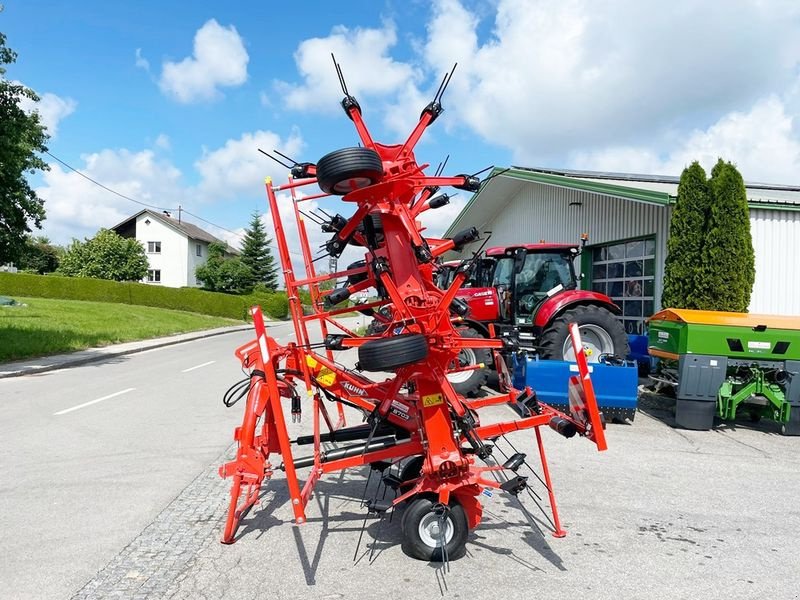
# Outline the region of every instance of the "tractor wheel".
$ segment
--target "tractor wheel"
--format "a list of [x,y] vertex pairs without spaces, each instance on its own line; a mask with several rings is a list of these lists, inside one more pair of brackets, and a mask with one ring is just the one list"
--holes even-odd
[[[484,368],[447,374],[447,379],[458,393],[466,397],[475,397],[479,392],[488,379],[488,368],[492,360],[491,352],[487,349],[465,348],[458,353],[458,366],[472,366],[482,363]],[[463,328],[458,331],[461,337],[473,339],[484,339],[482,335],[473,329]]]
[[402,549],[407,555],[419,560],[440,562],[447,558],[448,560],[458,558],[464,555],[468,531],[468,523],[463,507],[456,501],[451,501],[449,507],[445,508],[429,496],[421,496],[412,500],[405,512],[402,521],[403,542]]
[[428,345],[425,336],[420,334],[402,334],[396,336],[369,341],[358,347],[359,367],[366,371],[388,371],[423,360],[428,356]]
[[540,354],[544,359],[574,361],[575,357],[567,324],[573,322],[578,324],[581,337],[588,362],[599,362],[601,355],[611,355],[624,359],[630,353],[627,335],[621,322],[607,309],[596,305],[579,305],[564,312],[547,326],[541,336],[539,343]]
[[318,186],[326,193],[343,196],[352,191],[372,185],[380,181],[384,173],[381,159],[377,152],[369,148],[356,147],[337,150],[322,157],[318,162],[316,167]]

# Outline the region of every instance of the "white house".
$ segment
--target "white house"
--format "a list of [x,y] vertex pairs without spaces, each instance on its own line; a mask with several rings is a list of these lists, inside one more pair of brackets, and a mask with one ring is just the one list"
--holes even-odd
[[[577,242],[581,233],[588,232],[591,240],[582,256],[583,286],[609,295],[623,310],[624,325],[630,334],[642,333],[645,318],[659,310],[670,220],[677,193],[679,177],[513,167],[509,169],[495,169],[494,175],[470,201],[444,235],[451,236],[469,226],[493,232],[489,246],[531,242]],[[784,315],[800,315],[800,272],[793,261],[800,255],[800,186],[746,183],[756,267],[756,278],[749,308],[750,312]],[[631,286],[642,292],[634,294],[626,292]],[[476,242],[462,256],[478,247]]]
[[[208,245],[213,242],[225,243],[204,230],[180,218],[176,219],[168,214],[145,209],[114,226],[112,230],[124,237],[137,239],[144,247],[150,266],[145,282],[170,287],[200,287],[195,275],[196,268],[206,262],[208,255]],[[228,254],[238,254],[235,250],[228,247]]]

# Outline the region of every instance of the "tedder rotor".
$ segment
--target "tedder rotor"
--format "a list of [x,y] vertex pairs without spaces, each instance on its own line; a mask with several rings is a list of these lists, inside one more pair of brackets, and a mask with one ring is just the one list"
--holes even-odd
[[[289,183],[276,186],[267,178],[266,194],[274,226],[296,340],[282,345],[269,335],[258,306],[251,310],[257,338],[235,351],[248,374],[240,395],[246,395],[244,420],[233,436],[238,443],[236,458],[220,467],[220,476],[232,478],[230,505],[221,541],[232,544],[242,516],[257,501],[262,485],[283,469],[296,524],[306,522],[306,505],[317,482],[324,474],[367,465],[383,473],[383,482],[397,491],[394,499],[372,499],[366,503],[369,512],[381,514],[404,503],[403,548],[413,558],[440,561],[463,554],[468,531],[478,526],[483,513],[479,497],[498,489],[515,496],[527,488],[527,477],[517,474],[527,457],[516,450],[502,462],[493,460],[499,439],[514,431],[533,429],[552,515],[552,531],[558,538],[566,534],[560,524],[539,427],[548,426],[567,437],[581,435],[606,450],[602,416],[598,411],[577,326],[570,329],[580,374],[570,379],[570,410],[567,414],[538,401],[533,389],[513,389],[503,355],[520,350],[512,330],[492,330],[492,338],[461,337],[458,327],[467,307],[455,297],[468,275],[470,265],[465,263],[444,290],[434,283],[434,260],[479,238],[479,232],[471,227],[446,240],[421,236],[420,213],[447,204],[447,194],[435,196],[440,187],[449,186],[475,192],[481,181],[472,175],[425,175],[426,164],[418,164],[413,152],[424,131],[442,113],[441,96],[453,72],[446,76],[433,101],[425,107],[416,126],[403,144],[386,145],[373,141],[357,101],[348,91],[336,64],[344,94],[342,106],[355,127],[361,146],[332,151],[315,163],[292,163]],[[363,260],[338,273],[316,274],[301,205],[304,201],[335,195],[355,208],[350,218],[326,213],[319,223],[331,237],[324,246],[327,254],[338,258],[349,245],[364,249]],[[459,354],[467,348],[491,352],[500,376],[500,394],[469,400],[456,392],[445,374],[459,369]],[[380,309],[388,325],[379,336],[362,337],[336,318],[353,309],[342,304],[353,294],[372,288],[378,300],[357,307],[364,312]],[[296,278],[275,193],[291,193],[306,274]],[[293,420],[307,402],[313,412],[313,434],[289,439],[283,401],[290,401]],[[483,424],[478,413],[487,406],[509,406],[508,420]],[[336,353],[357,347],[358,361],[355,370],[342,367],[336,359]],[[363,413],[365,423],[346,427],[344,405]],[[308,286],[313,306],[313,314],[304,314],[298,291]],[[324,341],[315,345],[309,335],[308,324],[318,322]],[[296,188],[317,185],[322,192],[298,198]],[[344,286],[321,292],[320,282],[345,279]],[[332,420],[324,401],[333,401],[338,413]],[[329,449],[327,442],[355,442]],[[311,451],[295,457],[303,444]]]

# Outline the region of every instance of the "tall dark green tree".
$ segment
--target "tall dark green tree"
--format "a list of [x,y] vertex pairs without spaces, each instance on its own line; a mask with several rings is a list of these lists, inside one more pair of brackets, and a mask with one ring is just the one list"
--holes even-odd
[[277,289],[278,281],[278,270],[269,246],[273,241],[267,237],[265,228],[257,211],[252,214],[251,222],[245,232],[240,258],[242,262],[249,267],[253,275],[252,285],[261,287],[273,291]]
[[37,113],[26,113],[19,105],[24,98],[38,102],[38,97],[31,89],[5,78],[6,66],[15,62],[18,54],[6,46],[6,36],[0,32],[0,264],[17,260],[24,248],[26,235],[31,232],[31,225],[40,228],[45,216],[43,200],[39,198],[26,179],[25,175],[49,169],[48,165],[36,154],[47,150],[46,143],[48,137]]
[[705,229],[705,240],[701,254],[700,269],[695,298],[698,307],[707,310],[746,312],[749,304],[755,277],[755,260],[745,186],[741,175],[733,164],[720,159],[713,169],[710,182],[711,196],[710,208]]
[[670,225],[670,233],[667,244],[667,256],[665,262],[665,276],[661,303],[663,307],[682,308],[698,308],[694,298],[700,267],[700,263],[710,202],[710,189],[704,169],[695,161],[683,171],[678,189],[677,201],[673,210]]
[[74,239],[62,257],[58,272],[66,276],[99,278],[120,281],[137,281],[143,279],[147,273],[149,265],[142,243],[133,238],[125,238],[108,229],[102,229],[92,238],[88,238],[83,242]]

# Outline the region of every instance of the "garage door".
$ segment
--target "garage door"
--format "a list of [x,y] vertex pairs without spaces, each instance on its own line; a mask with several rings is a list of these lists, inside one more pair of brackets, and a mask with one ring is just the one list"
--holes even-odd
[[592,265],[591,270],[591,289],[609,296],[623,311],[622,319],[627,332],[631,334],[642,334],[644,329],[644,319],[652,315],[654,310],[655,237],[647,238],[594,247],[591,250]]

